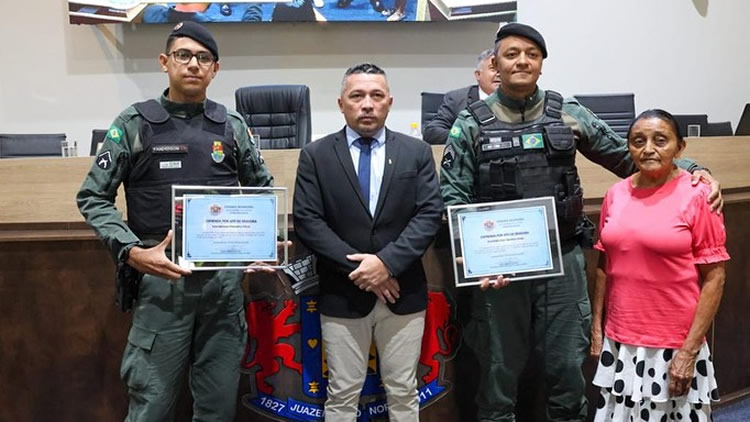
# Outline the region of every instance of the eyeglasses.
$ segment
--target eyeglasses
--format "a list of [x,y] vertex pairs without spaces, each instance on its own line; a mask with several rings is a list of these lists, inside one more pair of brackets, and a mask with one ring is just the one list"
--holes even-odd
[[214,63],[215,59],[213,55],[209,52],[202,51],[197,53],[193,53],[192,51],[185,49],[179,49],[167,54],[172,56],[177,63],[185,65],[190,63],[193,57],[196,57],[197,61],[199,65],[207,67]]

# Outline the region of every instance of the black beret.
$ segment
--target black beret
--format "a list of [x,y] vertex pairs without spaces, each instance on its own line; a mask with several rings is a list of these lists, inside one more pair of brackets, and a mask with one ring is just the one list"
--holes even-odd
[[184,21],[186,22],[181,22],[175,25],[169,37],[185,37],[190,38],[201,44],[214,55],[215,59],[218,61],[219,57],[217,44],[213,36],[205,27],[198,23],[190,21]]
[[523,37],[528,39],[535,43],[542,52],[542,57],[546,58],[548,55],[544,39],[538,31],[532,27],[521,23],[510,23],[502,26],[497,32],[495,42],[496,43],[506,37],[513,35]]

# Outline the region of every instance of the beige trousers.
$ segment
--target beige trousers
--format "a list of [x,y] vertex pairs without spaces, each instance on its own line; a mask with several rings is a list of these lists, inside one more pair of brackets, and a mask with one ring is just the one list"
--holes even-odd
[[356,421],[357,407],[366,375],[371,342],[374,338],[379,356],[379,370],[387,397],[389,418],[391,422],[419,422],[419,403],[416,374],[424,326],[424,311],[405,315],[395,314],[379,299],[372,311],[366,317],[353,319],[332,317],[321,315],[322,338],[326,353],[329,371],[329,378],[325,408],[325,422],[352,422]]

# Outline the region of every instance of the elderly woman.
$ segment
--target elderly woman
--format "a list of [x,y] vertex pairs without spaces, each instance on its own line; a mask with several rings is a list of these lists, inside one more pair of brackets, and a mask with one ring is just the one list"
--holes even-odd
[[627,138],[629,151],[639,171],[610,188],[603,201],[599,228],[600,240],[595,247],[601,252],[593,304],[591,354],[600,358],[593,384],[601,387],[595,421],[711,421],[710,402],[719,399],[713,366],[705,335],[716,313],[722,294],[725,277],[724,261],[729,259],[725,246],[726,235],[721,215],[711,212],[706,201],[710,188],[706,185],[692,186],[689,174],[672,163],[686,147],[673,115],[663,110],[648,110],[637,117],[629,129]]

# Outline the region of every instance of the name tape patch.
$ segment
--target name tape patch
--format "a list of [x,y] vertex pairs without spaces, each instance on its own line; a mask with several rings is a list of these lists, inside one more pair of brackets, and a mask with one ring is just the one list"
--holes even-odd
[[182,144],[166,144],[164,145],[156,145],[152,146],[151,151],[156,154],[171,153],[188,153],[188,145]]
[[159,163],[160,169],[167,169],[165,170],[174,169],[181,169],[182,167],[182,162],[180,161],[162,161]]

